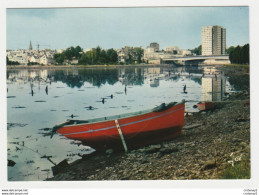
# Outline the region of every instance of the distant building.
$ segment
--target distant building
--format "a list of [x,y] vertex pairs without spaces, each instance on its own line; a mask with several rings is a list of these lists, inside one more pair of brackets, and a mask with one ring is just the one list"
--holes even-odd
[[133,50],[133,47],[125,46],[126,47],[117,50],[118,58],[118,62],[120,63],[124,63],[128,60],[129,60],[130,55],[132,50]]
[[40,62],[38,63],[45,65],[52,64],[54,62],[53,58],[47,57],[47,56],[45,53],[44,55],[40,57]]
[[181,54],[181,56],[188,56],[192,55],[192,52],[189,50],[180,50],[179,54]]
[[225,55],[226,53],[226,29],[220,26],[204,26],[206,27],[202,27],[202,55]]
[[192,55],[191,51],[189,50],[182,50],[178,48],[180,47],[174,46],[169,46],[165,48],[165,52],[164,50],[160,51],[159,49],[159,45],[160,44],[152,42],[154,43],[150,43],[150,44],[144,51],[144,56],[143,58],[145,62],[156,64],[160,64],[161,60],[166,58],[170,58],[181,57],[188,55]]
[[18,62],[20,64],[27,64],[28,62],[28,53],[24,50],[11,50],[6,53],[6,54],[9,60],[9,61]]
[[159,44],[155,42],[150,43],[150,46],[148,47],[153,48],[154,48],[155,53],[156,52],[159,51]]
[[169,53],[177,54],[181,52],[178,52],[181,50],[176,46],[169,46],[165,48],[165,51]]
[[116,51],[118,55],[118,62],[121,63],[125,63],[130,60],[130,61],[134,61],[132,62],[137,63],[138,61],[138,56],[136,52],[136,49],[140,47],[132,47],[126,46],[120,49],[117,49]]
[[11,65],[13,61],[14,62],[17,62],[22,65],[26,65],[29,63],[36,63],[46,65],[54,63],[54,58],[53,60],[54,54],[58,51],[49,49],[37,50],[33,50],[31,41],[30,40],[29,49],[10,50],[8,50],[6,51],[6,55],[8,58],[10,62]]

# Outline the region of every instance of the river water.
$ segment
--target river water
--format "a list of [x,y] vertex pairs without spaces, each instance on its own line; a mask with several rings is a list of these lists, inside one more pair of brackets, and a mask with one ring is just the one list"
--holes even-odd
[[[176,101],[186,100],[186,112],[198,112],[197,108],[192,107],[200,101],[220,101],[224,98],[226,94],[232,92],[233,88],[228,81],[227,77],[215,67],[162,67],[124,67],[118,68],[54,69],[20,69],[7,71],[7,129],[8,159],[17,163],[13,166],[8,166],[8,181],[28,181],[43,180],[52,176],[51,168],[54,164],[66,159],[70,162],[80,159],[81,155],[92,152],[92,148],[80,145],[79,143],[65,138],[57,134],[51,139],[49,133],[51,128],[55,125],[64,122],[68,119],[87,119],[138,111],[152,108],[161,104]],[[184,94],[183,89],[186,84],[186,90]],[[94,109],[89,109],[90,105]]]

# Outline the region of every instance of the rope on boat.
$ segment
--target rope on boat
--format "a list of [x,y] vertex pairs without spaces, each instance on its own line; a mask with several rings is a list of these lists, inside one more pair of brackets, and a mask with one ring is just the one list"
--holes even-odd
[[115,120],[115,123],[117,128],[122,142],[125,152],[129,151],[128,150],[125,140],[120,127],[118,121],[119,120]]

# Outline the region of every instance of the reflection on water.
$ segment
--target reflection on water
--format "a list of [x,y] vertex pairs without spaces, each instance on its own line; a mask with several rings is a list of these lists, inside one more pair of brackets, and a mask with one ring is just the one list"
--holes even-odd
[[204,75],[201,82],[202,84],[202,96],[201,100],[204,101],[221,101],[225,97],[226,91],[226,85],[227,81],[226,78],[222,72],[218,72],[216,68],[204,68]]
[[183,99],[187,100],[186,105],[186,111],[199,111],[192,106],[202,100],[218,101],[222,99],[230,86],[225,76],[215,69],[200,67],[162,67],[133,67],[111,68],[63,69],[52,70],[52,69],[35,70],[27,69],[7,71],[7,109],[8,159],[17,163],[12,167],[8,167],[8,180],[20,181],[21,180],[42,180],[52,176],[51,167],[65,159],[71,162],[80,158],[84,154],[94,150],[89,147],[80,145],[80,143],[65,138],[57,134],[50,140],[50,131],[53,126],[63,122],[68,119],[75,118],[81,120],[138,111],[155,107],[164,102],[180,101]]
[[223,98],[225,94],[226,90],[226,81],[225,77],[219,76],[214,77],[214,76],[212,77],[203,77],[202,80],[202,101],[221,101]]

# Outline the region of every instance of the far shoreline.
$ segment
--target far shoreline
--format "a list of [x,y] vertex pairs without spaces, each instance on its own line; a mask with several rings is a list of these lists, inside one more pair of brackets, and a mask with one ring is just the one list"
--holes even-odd
[[113,68],[130,67],[154,67],[163,65],[165,66],[169,66],[172,64],[131,64],[129,65],[30,65],[32,66],[24,65],[7,65],[6,68],[7,70],[14,69],[59,69],[70,68],[68,69],[75,68]]
[[[86,69],[91,68],[113,68],[132,67],[157,67],[164,66],[166,67],[174,65],[175,64],[131,64],[127,65],[28,65],[8,65],[6,66],[6,70],[19,69],[64,69],[69,68],[67,69],[78,68],[82,68]],[[236,66],[249,67],[249,65],[235,64],[207,64],[205,65],[194,65],[197,66]],[[177,65],[180,66],[184,67],[184,65]]]

